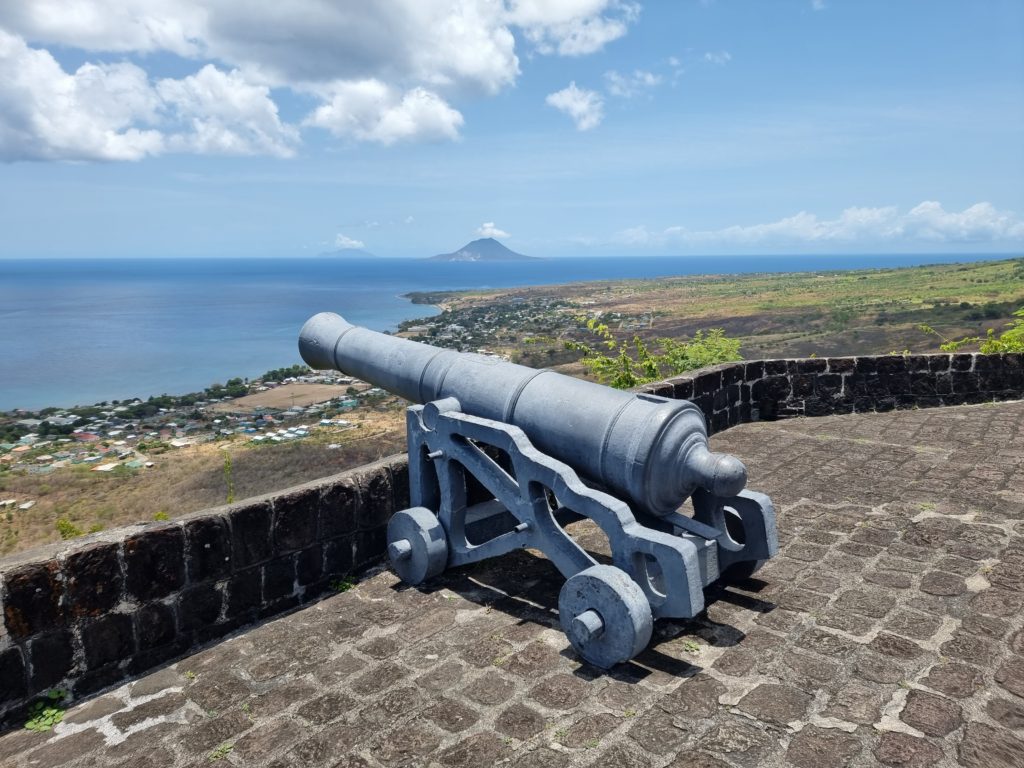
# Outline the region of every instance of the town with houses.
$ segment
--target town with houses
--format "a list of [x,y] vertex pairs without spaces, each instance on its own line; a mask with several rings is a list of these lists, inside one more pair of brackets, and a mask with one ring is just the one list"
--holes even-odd
[[[138,399],[65,409],[48,408],[40,412],[18,410],[0,414],[0,472],[19,472],[42,476],[82,464],[97,472],[143,470],[153,467],[162,453],[213,441],[246,441],[256,444],[273,444],[301,440],[320,430],[342,431],[353,425],[342,415],[368,403],[378,404],[388,393],[336,372],[304,372],[277,381],[259,379],[239,385],[233,379],[225,389],[217,385],[205,391],[220,393],[227,389],[233,393],[224,397],[164,396],[146,401]],[[13,509],[27,510],[35,506],[35,499],[4,498],[0,491],[0,512]],[[263,405],[246,401],[275,390],[282,396],[268,401],[279,405]],[[306,404],[286,404],[305,399]],[[319,385],[310,393],[310,385]]]

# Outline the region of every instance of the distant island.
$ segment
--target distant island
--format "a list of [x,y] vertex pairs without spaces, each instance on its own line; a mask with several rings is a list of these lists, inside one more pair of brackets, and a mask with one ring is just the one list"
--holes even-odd
[[377,255],[362,249],[340,249],[332,251],[319,253],[319,257],[340,258],[379,258]]
[[521,254],[511,250],[493,238],[483,238],[472,241],[455,252],[437,255],[429,258],[430,260],[445,261],[464,261],[468,262],[491,261],[508,261],[539,260],[538,258]]

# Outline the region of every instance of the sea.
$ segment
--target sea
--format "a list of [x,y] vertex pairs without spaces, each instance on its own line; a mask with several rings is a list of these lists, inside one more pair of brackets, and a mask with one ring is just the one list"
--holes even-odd
[[270,369],[298,364],[297,337],[304,320],[319,311],[332,311],[375,330],[392,330],[402,321],[436,314],[436,307],[412,304],[404,295],[413,291],[478,289],[695,274],[722,274],[894,267],[992,259],[1000,256],[975,254],[913,255],[568,258],[507,262],[440,262],[422,259],[283,258],[279,259],[0,259],[0,410],[65,407],[154,395],[190,393],[234,377],[256,377]]

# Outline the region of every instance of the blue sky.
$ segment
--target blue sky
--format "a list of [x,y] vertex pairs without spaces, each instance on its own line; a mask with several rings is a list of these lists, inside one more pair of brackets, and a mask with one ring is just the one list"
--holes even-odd
[[492,234],[517,251],[543,256],[771,253],[1011,252],[1024,250],[1024,5],[1017,0],[976,2],[929,0],[685,0],[636,3],[611,0],[384,0],[362,3],[164,0],[38,0],[0,6],[0,257],[308,256],[337,247],[360,247],[382,256],[423,256],[454,249],[480,234]]

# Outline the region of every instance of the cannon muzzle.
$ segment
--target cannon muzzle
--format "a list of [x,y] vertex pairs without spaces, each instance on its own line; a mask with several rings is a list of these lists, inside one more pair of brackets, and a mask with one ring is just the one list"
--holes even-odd
[[384,334],[351,324],[335,313],[319,313],[308,320],[300,332],[299,349],[303,360],[313,368],[340,370],[420,405],[454,397],[464,413],[518,426],[539,449],[573,467],[580,474],[616,492],[646,512],[660,517],[672,514],[699,487],[718,497],[734,497],[746,486],[746,468],[736,457],[710,452],[703,414],[692,402],[618,390],[546,370],[538,370],[482,355],[456,352]]

